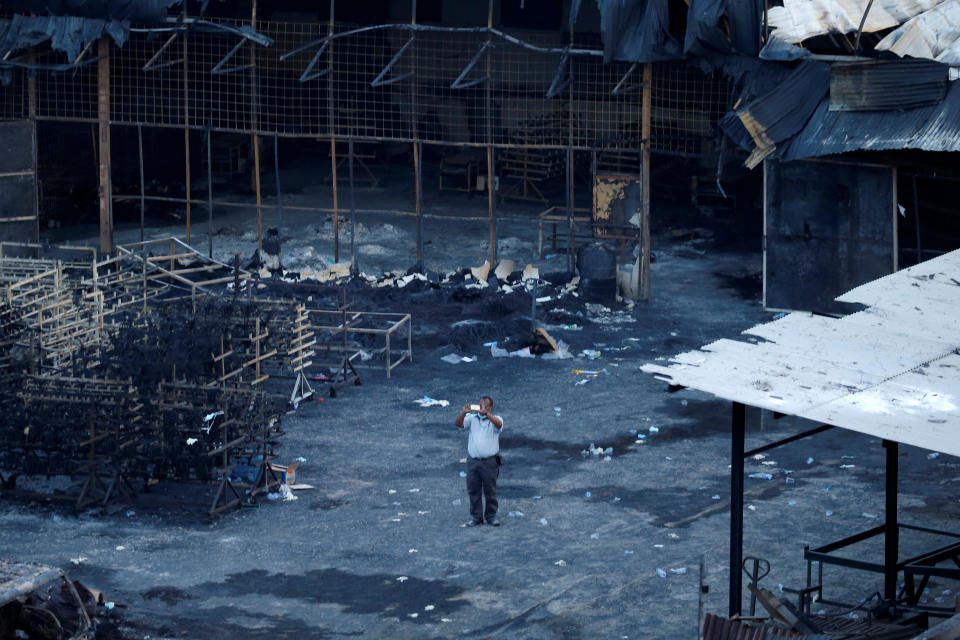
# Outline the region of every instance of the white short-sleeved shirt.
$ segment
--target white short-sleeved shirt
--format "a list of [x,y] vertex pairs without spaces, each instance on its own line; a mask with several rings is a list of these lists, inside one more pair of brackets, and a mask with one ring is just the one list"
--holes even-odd
[[[499,453],[499,441],[500,431],[488,418],[481,418],[477,413],[469,413],[464,420],[464,427],[469,429],[468,446],[468,456],[475,458],[485,458],[493,456]],[[501,416],[495,416],[502,422]]]

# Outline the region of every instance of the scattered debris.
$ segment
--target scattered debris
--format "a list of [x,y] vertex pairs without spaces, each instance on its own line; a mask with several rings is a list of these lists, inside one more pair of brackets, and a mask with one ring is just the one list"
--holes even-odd
[[428,396],[423,396],[425,397],[412,401],[422,407],[426,407],[435,406],[446,407],[450,405],[449,401],[445,400],[439,400],[431,398]]

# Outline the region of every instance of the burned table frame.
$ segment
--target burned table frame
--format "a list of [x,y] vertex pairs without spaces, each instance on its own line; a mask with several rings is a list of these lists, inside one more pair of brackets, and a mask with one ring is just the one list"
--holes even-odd
[[[347,357],[346,353],[351,350],[348,340],[350,334],[362,334],[384,337],[384,364],[387,377],[391,377],[392,370],[405,360],[412,362],[412,314],[380,312],[371,312],[353,311],[344,306],[337,310],[309,310],[311,321],[311,329],[315,332],[328,332],[341,338],[341,344],[333,344],[317,345],[317,350],[324,349],[328,353],[342,353],[345,359],[339,362],[315,365],[337,367],[342,370],[348,367],[357,375],[353,362],[359,355],[359,350]],[[393,335],[406,327],[406,346],[395,360],[392,339]],[[378,323],[380,327],[370,326]]]
[[[949,616],[954,612],[946,608],[923,606],[918,601],[929,578],[935,576],[960,580],[960,534],[900,523],[897,516],[899,472],[899,443],[883,439],[885,454],[885,522],[879,526],[813,549],[805,546],[804,555],[807,565],[807,587],[793,592],[798,594],[801,609],[809,612],[811,595],[816,593],[824,603],[844,605],[823,600],[823,564],[829,564],[883,574],[883,597],[892,609],[898,606],[935,615]],[[751,456],[835,428],[831,425],[822,425],[766,445],[745,451],[746,412],[744,403],[732,402],[732,409],[729,613],[731,617],[742,614],[743,517],[745,460]],[[912,558],[899,560],[899,543],[901,530],[933,533],[957,539],[954,543]],[[884,537],[884,558],[882,563],[855,560],[832,555],[835,551],[879,535]],[[958,568],[944,568],[935,566],[946,559],[952,561]],[[902,571],[905,577],[904,591],[898,591],[898,574]],[[813,583],[812,568],[814,562],[818,563],[818,580]]]

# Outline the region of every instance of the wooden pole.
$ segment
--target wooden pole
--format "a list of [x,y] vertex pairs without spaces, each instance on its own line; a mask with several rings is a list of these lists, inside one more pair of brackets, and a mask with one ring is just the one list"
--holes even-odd
[[[258,80],[256,64],[255,48],[251,47],[250,56],[251,74],[250,78],[251,90],[251,128],[254,132],[252,140],[254,153],[254,170],[253,174],[257,213],[257,228],[258,248],[262,248],[263,234],[263,216],[260,169],[260,155],[259,134],[255,132],[259,130],[258,117]],[[256,29],[257,11],[257,0],[252,0],[251,11],[251,27]]]
[[105,254],[110,253],[113,249],[112,188],[111,174],[110,123],[110,46],[107,36],[103,36],[98,43],[98,137],[98,166],[100,251]]
[[[568,265],[571,272],[575,269],[576,264],[575,255],[576,245],[574,212],[575,206],[573,135],[573,68],[569,55],[567,59],[568,85],[567,97],[568,103],[566,165],[566,188],[567,194],[566,198],[569,234],[568,243]],[[571,20],[568,44],[569,48],[573,49],[574,39],[573,21]]]
[[143,155],[142,126],[137,124],[138,144],[139,174],[140,184],[140,242],[144,242],[145,230],[145,183]]
[[[494,173],[494,154],[492,144],[492,89],[491,66],[491,55],[487,54],[485,58],[487,80],[485,84],[485,108],[487,147],[486,151],[487,159],[487,181],[489,228],[489,256],[491,268],[496,267],[496,239]],[[488,1],[488,18],[487,26],[490,30],[493,25],[493,18],[494,4],[493,0]],[[489,48],[491,40],[488,32],[487,43]]]
[[333,196],[333,224],[334,246],[334,261],[339,262],[340,251],[339,234],[339,217],[338,194],[337,160],[336,147],[336,140],[334,136],[331,136],[330,145],[332,190]]
[[643,80],[641,114],[641,124],[642,148],[641,155],[642,173],[641,228],[642,248],[640,282],[640,295],[643,300],[649,300],[651,294],[650,261],[650,151],[652,90],[653,69],[651,63],[645,63],[643,69]]
[[262,248],[263,234],[263,216],[260,169],[260,157],[259,134],[253,133],[254,167],[253,173],[257,213],[257,234],[258,248]]
[[[411,134],[413,138],[413,152],[415,187],[416,241],[417,268],[423,271],[423,227],[422,204],[422,146],[419,139],[415,83],[413,88],[410,93],[410,100]],[[417,21],[417,0],[411,0],[411,23],[415,25]],[[389,353],[388,349],[388,378],[390,370]],[[416,83],[416,77],[412,77],[411,82]],[[411,36],[412,39],[416,32],[414,31]]]
[[208,247],[209,257],[213,259],[213,186],[212,163],[212,126],[208,126],[207,135],[207,176],[208,188],[207,195],[208,217]]
[[[328,41],[327,63],[330,70],[327,74],[328,118],[328,127],[330,134],[330,140],[331,174],[334,216],[333,221],[334,249],[334,262],[340,262],[339,231],[338,182],[335,125],[335,109],[333,92],[334,88],[333,81],[333,49],[334,45],[333,41]],[[329,9],[328,36],[333,36],[335,28],[335,0],[330,0]]]
[[[189,125],[189,93],[188,70],[188,34],[184,32],[182,36],[183,46],[183,89],[185,164],[185,222],[186,226],[185,235],[185,240],[188,245],[191,241],[191,217],[192,213],[191,202],[191,171]],[[184,20],[187,16],[185,3],[184,8]]]
[[191,239],[191,173],[190,146],[189,129],[185,127],[184,132],[185,154],[185,191],[186,207],[185,211],[186,233],[185,242],[190,245]]
[[[37,84],[35,74],[28,74],[27,83],[28,105],[28,117],[31,121],[33,150],[32,157],[33,189],[33,197],[34,205],[33,209],[34,225],[33,242],[39,242],[39,178],[37,132]],[[31,50],[28,56],[29,63],[35,63],[36,54]]]
[[422,203],[422,182],[421,163],[422,157],[421,143],[417,141],[413,145],[414,172],[415,174],[415,209],[417,221],[416,237],[417,239],[417,263],[422,269],[423,261],[423,226]]
[[354,144],[351,136],[348,143],[349,169],[349,184],[350,206],[350,259],[351,265],[350,270],[352,275],[356,273],[357,268],[356,261],[355,245],[356,227],[355,185],[354,184]]

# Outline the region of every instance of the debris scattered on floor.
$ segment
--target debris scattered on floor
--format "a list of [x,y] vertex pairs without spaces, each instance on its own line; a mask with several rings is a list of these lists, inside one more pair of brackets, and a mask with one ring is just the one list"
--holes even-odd
[[450,405],[449,401],[445,400],[439,400],[431,398],[426,395],[422,398],[412,401],[422,407],[428,407],[435,406],[446,407]]
[[442,361],[452,364],[467,363],[474,362],[478,359],[474,356],[473,357],[467,356],[461,356],[455,353],[451,353],[446,355],[441,358]]

